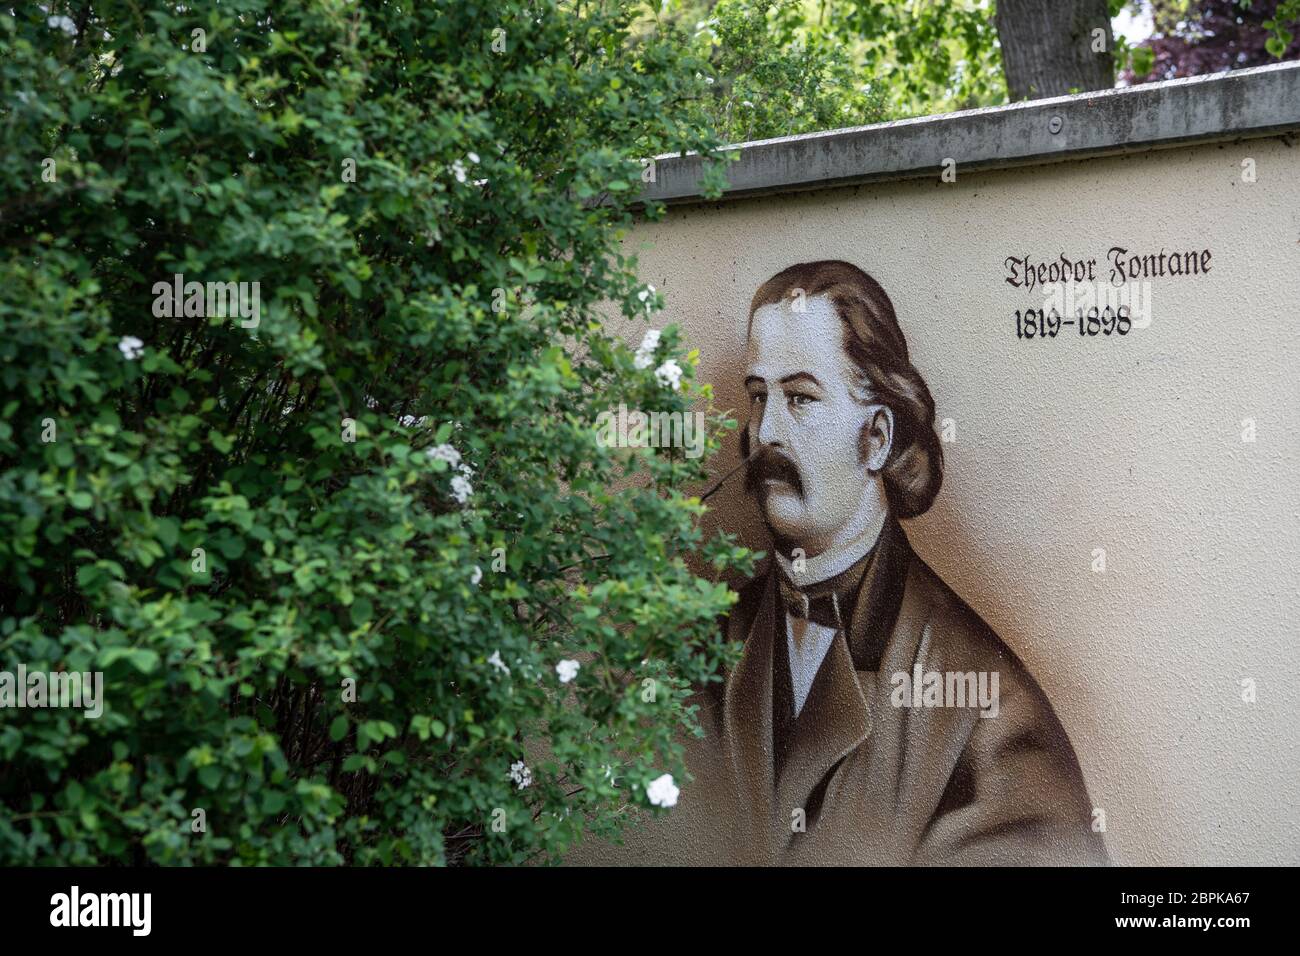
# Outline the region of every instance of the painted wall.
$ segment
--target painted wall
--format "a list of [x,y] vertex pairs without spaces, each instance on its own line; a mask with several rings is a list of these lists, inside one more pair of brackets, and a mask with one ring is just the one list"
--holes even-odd
[[[744,420],[743,357],[747,306],[760,283],[792,263],[844,258],[883,284],[948,431],[943,488],[929,513],[904,525],[918,553],[1019,654],[1043,687],[1075,746],[1094,805],[1106,810],[1106,845],[1117,864],[1300,864],[1300,498],[1300,314],[1300,153],[1277,139],[1257,139],[1010,170],[821,191],[670,209],[664,222],[642,224],[626,242],[640,258],[640,275],[665,294],[668,306],[655,324],[680,323],[701,355],[700,378],[714,383],[717,403]],[[1096,260],[1094,275],[1106,283],[1112,246],[1137,254],[1210,250],[1208,273],[1150,280],[1150,324],[1124,335],[1017,338],[1015,310],[1052,306],[1040,291],[1010,286],[1006,258]],[[715,519],[765,549],[764,531],[737,480],[716,496]],[[1257,684],[1255,703],[1242,701],[1246,677]],[[739,460],[734,439],[718,475]],[[1244,159],[1254,159],[1255,182],[1243,181]],[[1105,550],[1105,572],[1095,571],[1097,549]]]

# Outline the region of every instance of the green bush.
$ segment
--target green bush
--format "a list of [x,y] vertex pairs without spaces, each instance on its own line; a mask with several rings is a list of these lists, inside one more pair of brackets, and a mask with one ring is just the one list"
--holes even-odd
[[[593,423],[611,405],[676,412],[710,400],[671,328],[643,361],[600,320],[608,311],[644,322],[662,304],[618,246],[643,174],[636,157],[708,145],[691,123],[702,67],[682,44],[629,36],[634,3],[225,0],[219,4],[109,2],[21,4],[0,15],[0,410],[0,667],[104,673],[103,716],[67,709],[0,709],[0,863],[438,864],[552,860],[585,829],[613,833],[622,804],[646,804],[649,781],[682,770],[674,733],[693,724],[686,693],[732,656],[714,622],[732,600],[714,573],[698,578],[681,557],[696,551],[717,571],[752,560],[728,538],[704,540],[695,488],[706,460],[670,450],[604,448]],[[258,283],[257,314],[201,315],[196,296],[168,316],[163,291],[178,273],[188,282]],[[679,389],[654,372],[671,358],[685,371]],[[578,676],[564,683],[556,665],[574,659]]]

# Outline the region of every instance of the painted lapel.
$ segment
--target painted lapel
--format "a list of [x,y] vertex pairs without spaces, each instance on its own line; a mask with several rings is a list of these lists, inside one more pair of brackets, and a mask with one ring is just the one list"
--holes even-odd
[[769,572],[748,635],[732,634],[733,639],[745,638],[744,650],[739,662],[727,680],[724,698],[724,743],[737,793],[739,814],[746,819],[756,835],[770,832],[773,791],[772,701],[773,694],[772,661],[777,584],[774,574]]
[[777,812],[788,815],[797,806],[807,810],[810,796],[839,762],[868,739],[874,727],[873,704],[876,682],[871,680],[865,689],[857,671],[877,671],[883,654],[892,639],[904,593],[906,577],[913,553],[903,530],[892,517],[886,521],[860,585],[849,629],[838,635],[819,671],[796,725],[791,753],[777,785]]
[[869,705],[858,679],[844,633],[839,632],[817,674],[805,705],[795,725],[795,738],[781,777],[777,782],[777,815],[787,817],[796,808],[803,808],[807,813],[810,796],[837,763],[867,740],[872,728],[872,721]]
[[850,652],[857,670],[878,671],[886,647],[891,641],[904,595],[907,575],[914,556],[905,532],[892,517],[886,521],[861,584],[848,632]]

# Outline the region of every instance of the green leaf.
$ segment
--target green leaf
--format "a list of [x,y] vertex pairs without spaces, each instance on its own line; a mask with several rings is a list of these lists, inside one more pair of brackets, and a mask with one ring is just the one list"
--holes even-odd
[[156,670],[160,662],[160,656],[153,650],[142,648],[134,648],[127,654],[127,659],[136,669],[145,674],[151,673]]
[[213,447],[219,452],[223,454],[227,454],[234,448],[234,442],[230,439],[215,429],[211,429],[208,433],[209,440]]
[[347,735],[349,727],[349,722],[346,716],[340,715],[331,722],[329,730],[329,734],[331,741],[337,742],[343,739]]
[[265,793],[263,797],[263,801],[262,810],[264,814],[271,815],[278,815],[284,808],[287,802],[283,793],[272,790]]
[[373,611],[373,604],[368,598],[357,598],[351,606],[350,611],[351,620],[354,626],[359,627],[372,619]]
[[108,668],[120,660],[125,660],[141,673],[146,674],[151,673],[156,670],[160,662],[160,658],[157,652],[146,648],[126,647],[110,647],[100,652],[98,662],[102,668]]

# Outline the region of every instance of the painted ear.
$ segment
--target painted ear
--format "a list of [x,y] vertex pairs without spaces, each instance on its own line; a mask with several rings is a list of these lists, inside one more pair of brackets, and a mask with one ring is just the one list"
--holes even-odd
[[863,426],[860,441],[860,453],[864,464],[869,472],[874,473],[882,471],[889,460],[894,436],[894,416],[891,408],[884,405],[874,406],[870,418]]

